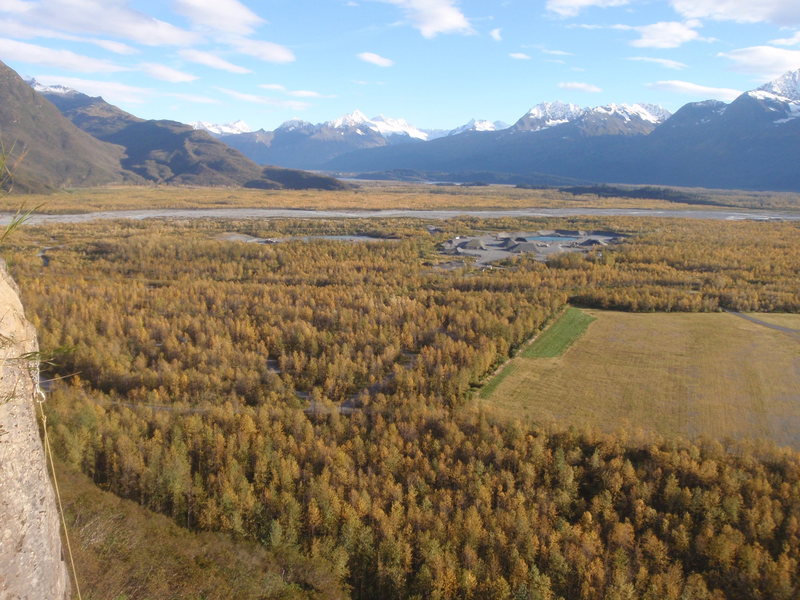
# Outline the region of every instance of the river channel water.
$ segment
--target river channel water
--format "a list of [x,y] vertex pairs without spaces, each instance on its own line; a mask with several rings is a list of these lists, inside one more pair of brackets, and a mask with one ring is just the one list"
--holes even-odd
[[[684,209],[666,210],[610,208],[534,208],[499,210],[367,210],[363,211],[345,210],[323,210],[252,208],[226,208],[222,209],[150,209],[94,212],[71,214],[35,214],[26,223],[33,225],[42,225],[50,223],[77,223],[115,219],[192,219],[196,218],[239,219],[291,218],[312,219],[406,218],[413,218],[443,220],[460,217],[497,218],[532,217],[570,217],[583,216],[590,217],[623,216],[661,218],[679,218],[721,220],[779,220],[800,221],[800,212],[779,211],[713,210],[688,210]],[[10,213],[0,213],[0,225],[8,224],[14,216]]]

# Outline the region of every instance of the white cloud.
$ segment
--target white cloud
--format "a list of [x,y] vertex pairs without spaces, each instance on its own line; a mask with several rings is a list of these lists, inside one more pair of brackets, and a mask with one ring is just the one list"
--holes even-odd
[[265,21],[237,0],[174,0],[173,4],[177,12],[185,16],[195,24],[211,30],[242,35],[248,35]]
[[796,31],[792,37],[788,38],[775,39],[770,42],[772,44],[789,46],[792,45],[800,44],[800,31]]
[[9,38],[35,39],[36,38],[55,39],[71,41],[96,45],[112,52],[119,54],[135,54],[137,50],[123,43],[109,40],[90,38],[67,34],[44,28],[33,26],[11,19],[0,19],[0,30]]
[[597,86],[591,84],[580,82],[562,82],[558,84],[558,87],[562,89],[580,91],[592,93],[597,93],[602,92],[602,89]]
[[686,68],[688,65],[677,61],[668,59],[651,57],[642,57],[638,56],[636,57],[628,57],[628,60],[632,61],[647,62],[659,65],[666,68],[674,70],[678,70]]
[[128,69],[103,59],[98,59],[82,55],[66,50],[58,50],[0,37],[0,56],[6,61],[10,60],[61,68],[72,71],[84,73],[109,73],[123,71]]
[[425,38],[431,38],[441,33],[473,33],[472,25],[462,12],[458,9],[454,0],[380,0],[383,2],[395,5],[401,8],[409,21]]
[[259,87],[263,89],[274,91],[278,91],[294,97],[303,98],[330,98],[334,96],[325,95],[315,91],[307,90],[289,90],[284,86],[280,84],[260,84]]
[[12,13],[24,13],[29,11],[33,7],[32,3],[19,0],[0,0],[0,11]]
[[248,102],[298,110],[304,110],[310,106],[307,102],[288,100],[277,100],[267,97],[253,94],[245,93],[226,88],[216,87],[217,90],[237,100]]
[[198,77],[158,63],[143,63],[139,65],[142,71],[155,78],[164,81],[172,83],[180,83],[194,81]]
[[240,92],[236,90],[232,90],[227,88],[216,87],[217,90],[235,99],[247,102],[265,104],[269,104],[269,98],[252,94]]
[[307,98],[320,98],[327,97],[322,94],[318,92],[309,90],[293,90],[286,92],[290,95],[294,97]]
[[607,25],[581,24],[568,25],[569,28],[576,28],[590,30],[612,29],[626,31],[634,31],[640,34],[639,39],[634,40],[629,44],[636,47],[671,48],[675,48],[690,41],[701,41],[710,42],[716,40],[701,37],[696,30],[703,25],[699,20],[688,20],[685,22],[669,21],[640,26],[635,26],[623,24]]
[[369,63],[382,67],[389,67],[394,65],[394,61],[385,57],[379,55],[375,53],[369,52],[362,52],[357,55],[358,58],[363,61]]
[[101,96],[106,100],[114,104],[141,103],[153,93],[152,89],[131,86],[119,83],[49,75],[36,75],[36,80],[43,85],[62,85],[74,89],[91,96]]
[[743,23],[770,22],[783,26],[800,23],[800,2],[795,0],[671,0],[672,7],[679,13],[686,18],[725,20]]
[[502,41],[501,30],[500,28],[494,28],[496,29],[492,29],[489,33],[490,37],[496,41]]
[[557,56],[573,56],[573,54],[569,52],[558,50],[552,50],[544,48],[541,48],[541,52],[545,54]]
[[[131,40],[145,45],[154,46],[166,45],[171,46],[189,45],[198,41],[199,35],[129,8],[124,0],[42,0],[26,3],[30,9],[23,12],[17,12],[19,18],[29,25],[53,29],[60,32],[95,35],[106,35]],[[12,2],[11,6],[21,4]]]
[[668,81],[659,81],[646,84],[648,87],[693,96],[699,98],[706,99],[711,98],[726,101],[731,101],[738,97],[742,92],[738,90],[726,88],[718,88],[706,86],[678,80],[670,80]]
[[134,54],[139,51],[123,43],[109,40],[103,40],[83,39],[83,41],[94,44],[107,50],[117,54],[126,55]]
[[582,9],[590,7],[599,7],[603,8],[623,6],[628,4],[630,0],[547,0],[546,9],[563,17],[575,17]]
[[512,52],[514,53],[509,53],[509,57],[516,60],[531,60],[530,56],[524,53],[518,52]]
[[674,22],[661,22],[649,25],[632,27],[628,26],[615,26],[619,29],[628,29],[636,31],[642,36],[638,39],[633,41],[629,44],[636,47],[669,48],[676,48],[687,42],[701,39],[699,34],[695,29],[701,25],[698,21],[689,21],[684,23]]
[[193,49],[185,49],[179,51],[179,55],[185,60],[213,68],[239,74],[246,74],[252,72],[248,69],[232,63],[212,53]]
[[284,46],[275,43],[259,40],[254,40],[243,38],[236,38],[230,41],[231,45],[239,52],[256,58],[265,62],[276,63],[284,63],[293,62],[295,59],[293,52]]
[[790,70],[800,68],[800,51],[768,46],[756,46],[738,49],[728,52],[717,54],[722,57],[727,58],[734,62],[737,70],[753,74],[764,80],[771,80]]
[[184,100],[190,102],[204,104],[217,104],[220,102],[218,100],[208,97],[195,95],[178,93],[169,93],[168,96],[173,97]]

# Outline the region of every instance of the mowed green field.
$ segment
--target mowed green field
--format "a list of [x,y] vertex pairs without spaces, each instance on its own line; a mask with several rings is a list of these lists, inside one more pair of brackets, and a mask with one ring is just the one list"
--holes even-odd
[[[657,313],[639,314],[585,309],[584,314],[594,318],[583,335],[558,357],[529,357],[526,350],[508,364],[497,380],[490,381],[476,401],[486,412],[510,419],[527,418],[538,422],[596,426],[604,430],[641,429],[672,435],[771,439],[777,443],[800,448],[800,334],[782,332],[748,321],[733,314]],[[754,317],[800,331],[800,315],[759,315]]]

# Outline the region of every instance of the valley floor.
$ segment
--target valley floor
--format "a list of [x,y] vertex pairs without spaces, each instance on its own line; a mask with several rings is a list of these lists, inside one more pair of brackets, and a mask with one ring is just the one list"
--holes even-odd
[[725,208],[795,211],[800,210],[800,194],[772,192],[746,192],[731,190],[712,190],[684,189],[691,196],[700,200],[688,203],[643,197],[602,196],[590,193],[576,195],[557,189],[520,189],[505,185],[478,187],[446,186],[393,182],[359,182],[353,189],[337,191],[309,190],[263,190],[239,188],[172,186],[119,186],[67,189],[51,194],[16,194],[0,198],[0,212],[14,212],[21,206],[28,208],[35,207],[37,213],[56,214],[149,209],[196,209],[261,208],[315,210],[446,210],[463,209],[486,210],[531,208],[600,208],[705,211]]

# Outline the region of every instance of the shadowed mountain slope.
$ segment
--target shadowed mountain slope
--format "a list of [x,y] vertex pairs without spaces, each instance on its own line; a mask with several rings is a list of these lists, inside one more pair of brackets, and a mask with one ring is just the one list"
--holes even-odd
[[0,61],[0,140],[6,152],[11,152],[11,164],[13,168],[13,184],[16,191],[40,192],[67,186],[87,186],[127,181],[135,182],[139,177],[125,173],[120,163],[125,149],[99,140],[73,125],[51,102],[35,91],[11,69]]
[[119,158],[123,168],[146,181],[164,184],[211,186],[238,186],[259,187],[265,189],[304,189],[311,188],[340,189],[345,185],[331,177],[307,174],[300,178],[296,172],[271,169],[267,175],[264,169],[234,149],[205,132],[175,121],[163,120],[144,120],[108,103],[100,97],[92,97],[73,90],[62,88],[57,91],[43,89],[42,94],[49,100],[73,123],[87,133],[99,139],[122,147],[125,153]]

